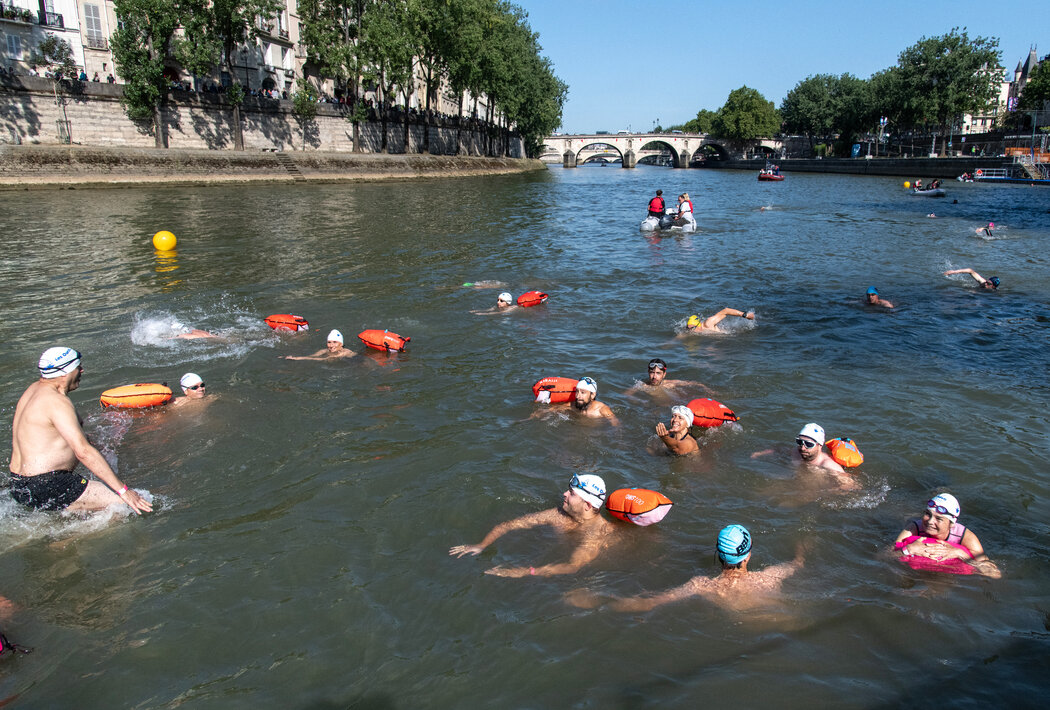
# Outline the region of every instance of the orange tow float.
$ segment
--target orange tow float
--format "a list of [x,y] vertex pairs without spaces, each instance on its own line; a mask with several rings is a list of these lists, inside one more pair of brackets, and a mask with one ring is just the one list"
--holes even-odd
[[690,401],[687,406],[694,414],[693,426],[708,428],[718,427],[724,423],[738,421],[739,417],[725,405],[710,398],[701,398]]
[[551,404],[566,403],[573,400],[578,380],[569,378],[557,377],[545,377],[536,382],[532,387],[533,396],[536,401],[541,401],[541,393],[549,393],[549,398],[545,401]]
[[275,331],[287,331],[296,332],[309,330],[309,324],[307,320],[301,316],[289,314],[276,314],[265,317],[264,322]]
[[830,456],[838,463],[845,468],[852,468],[860,465],[864,462],[864,457],[853,440],[843,437],[828,440],[826,443]]
[[411,339],[410,337],[404,337],[387,330],[370,329],[361,332],[358,336],[361,341],[368,347],[377,350],[387,352],[404,352],[406,346]]
[[164,405],[172,399],[172,390],[164,384],[148,383],[140,383],[117,387],[104,391],[100,397],[100,403],[103,408],[109,407],[126,408],[143,408]]
[[606,509],[616,518],[633,523],[640,526],[647,526],[661,521],[667,514],[673,505],[672,501],[662,494],[656,491],[640,488],[617,489],[607,496]]
[[530,307],[537,306],[547,301],[549,297],[548,294],[538,291],[529,291],[519,296],[516,301],[519,306],[524,307]]

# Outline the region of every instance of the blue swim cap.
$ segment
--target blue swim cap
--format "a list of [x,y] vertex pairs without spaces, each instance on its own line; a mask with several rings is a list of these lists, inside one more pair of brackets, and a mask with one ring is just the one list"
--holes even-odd
[[737,564],[743,561],[751,552],[751,537],[747,529],[740,525],[734,524],[722,529],[719,534],[717,545],[719,559],[728,564]]
[[878,295],[878,291],[877,290],[874,286],[870,286],[867,290],[866,294],[873,294]]
[[994,288],[998,288],[1000,284],[1000,280],[999,277],[993,276],[989,278],[989,280],[992,284]]

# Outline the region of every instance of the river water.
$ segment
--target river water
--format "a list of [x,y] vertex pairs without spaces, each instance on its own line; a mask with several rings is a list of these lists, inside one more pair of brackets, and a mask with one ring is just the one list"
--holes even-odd
[[[18,707],[370,708],[735,707],[893,707],[935,696],[939,704],[1024,706],[1050,687],[1044,667],[1050,645],[1048,350],[1050,315],[1050,191],[1039,188],[949,183],[947,199],[912,197],[897,179],[794,174],[779,184],[757,183],[753,172],[586,167],[514,176],[353,185],[166,188],[6,193],[0,211],[4,249],[0,270],[0,435],[7,443],[14,406],[45,348],[62,343],[84,352],[84,382],[72,395],[89,433],[127,483],[153,496],[155,511],[147,516],[30,514],[0,497],[0,593],[12,601],[3,629],[34,654],[0,660],[0,697],[19,695]],[[498,522],[557,504],[572,473],[601,474],[610,489],[633,486],[659,489],[676,503],[664,521],[647,529],[623,524],[614,548],[575,575],[508,579],[482,574],[493,565],[528,566],[565,560],[572,544],[543,529],[511,532],[476,558],[449,558],[450,546],[477,542]],[[802,543],[807,561],[771,609],[741,614],[696,598],[640,614],[571,606],[566,594],[634,595],[679,585],[695,574],[715,575],[713,539],[729,523],[745,524],[754,536],[753,570],[789,560]],[[915,573],[883,553],[932,493],[946,490],[960,498],[963,518],[1004,572],[1002,580]],[[669,362],[669,377],[700,382],[741,416],[740,423],[702,434],[700,455],[677,459],[649,451],[654,424],[669,419],[670,398],[626,395],[653,356]],[[866,456],[852,493],[794,469],[785,452],[809,420],[856,441]],[[622,424],[618,429],[548,410],[532,418],[531,384],[545,375],[592,376]],[[207,404],[125,414],[99,411],[101,391],[131,382],[175,382],[191,369],[209,385]],[[407,352],[326,363],[278,359],[318,351],[333,327],[359,352],[358,331],[379,327],[412,337]],[[654,189],[692,194],[701,228],[695,235],[646,235],[637,229]],[[757,311],[754,324],[730,318],[722,335],[674,338],[688,314],[710,315],[725,306]],[[501,315],[471,314],[494,304],[498,291],[550,293],[547,305]],[[275,334],[261,320],[273,312],[308,317],[307,333]],[[968,266],[1003,281],[995,294],[942,271]],[[223,340],[167,340],[173,320],[219,333]],[[161,228],[179,236],[176,252],[155,254],[149,238]],[[877,313],[861,304],[869,284],[898,307]],[[974,234],[989,219],[999,226],[990,240]]]

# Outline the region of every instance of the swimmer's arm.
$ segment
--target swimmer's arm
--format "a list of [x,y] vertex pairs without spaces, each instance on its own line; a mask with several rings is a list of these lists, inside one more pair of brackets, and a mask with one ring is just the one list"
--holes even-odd
[[755,452],[750,455],[750,459],[753,459],[769,455],[774,454],[776,449],[771,448]]
[[894,309],[894,304],[890,302],[885,299],[880,298],[879,303],[880,306],[890,309]]
[[730,308],[725,308],[714,315],[705,320],[703,327],[705,328],[713,328],[725,318],[730,315],[736,316],[751,320],[755,319],[753,313],[748,317],[749,314],[739,310]]
[[960,542],[964,546],[972,553],[974,560],[982,558],[987,559],[982,545],[978,538],[971,530],[967,529]]
[[564,563],[550,564],[537,567],[495,567],[485,573],[504,577],[549,576],[571,574],[576,572],[597,557],[601,549],[600,545],[590,544],[583,544],[576,549],[568,562]]
[[[58,402],[57,410],[51,421],[59,434],[70,447],[79,461],[104,483],[138,514],[152,511],[152,506],[138,495],[135,491],[129,488],[118,478],[102,455],[87,439],[82,430],[74,408],[67,398]],[[121,489],[126,489],[124,493],[120,493]]]
[[677,455],[683,455],[693,451],[693,447],[690,443],[690,436],[680,440],[670,434],[663,422],[657,424],[656,429],[656,433],[670,451]]
[[[894,542],[895,549],[897,544],[903,542],[907,538],[918,534],[917,532],[909,528],[906,528],[900,532]],[[904,554],[902,551],[900,554]]]
[[700,596],[703,592],[704,582],[710,581],[706,577],[695,577],[682,585],[652,596],[640,596],[615,599],[610,605],[614,610],[629,612],[648,611],[660,606],[696,596]]
[[599,410],[602,416],[609,420],[612,426],[620,426],[620,422],[614,413],[608,405],[602,404],[601,409]]
[[531,528],[546,524],[555,525],[558,514],[557,509],[548,509],[503,522],[496,526],[485,536],[481,542],[475,545],[460,545],[450,548],[449,554],[457,557],[461,557],[466,554],[476,555],[506,533],[511,531]]
[[966,273],[972,276],[976,280],[978,284],[983,284],[986,280],[971,268],[965,268],[961,269],[951,270],[944,272],[944,275],[949,275],[962,273]]
[[322,360],[327,359],[326,355],[328,352],[327,347],[308,356],[284,356],[283,359],[290,360]]

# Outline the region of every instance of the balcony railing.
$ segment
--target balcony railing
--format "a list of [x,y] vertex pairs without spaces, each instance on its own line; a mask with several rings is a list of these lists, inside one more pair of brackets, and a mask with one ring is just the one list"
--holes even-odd
[[85,40],[85,46],[91,49],[106,51],[109,49],[108,43],[108,39],[103,37],[96,37],[88,36]]
[[60,28],[64,29],[64,22],[62,14],[44,11],[40,15],[40,24],[47,26]]

